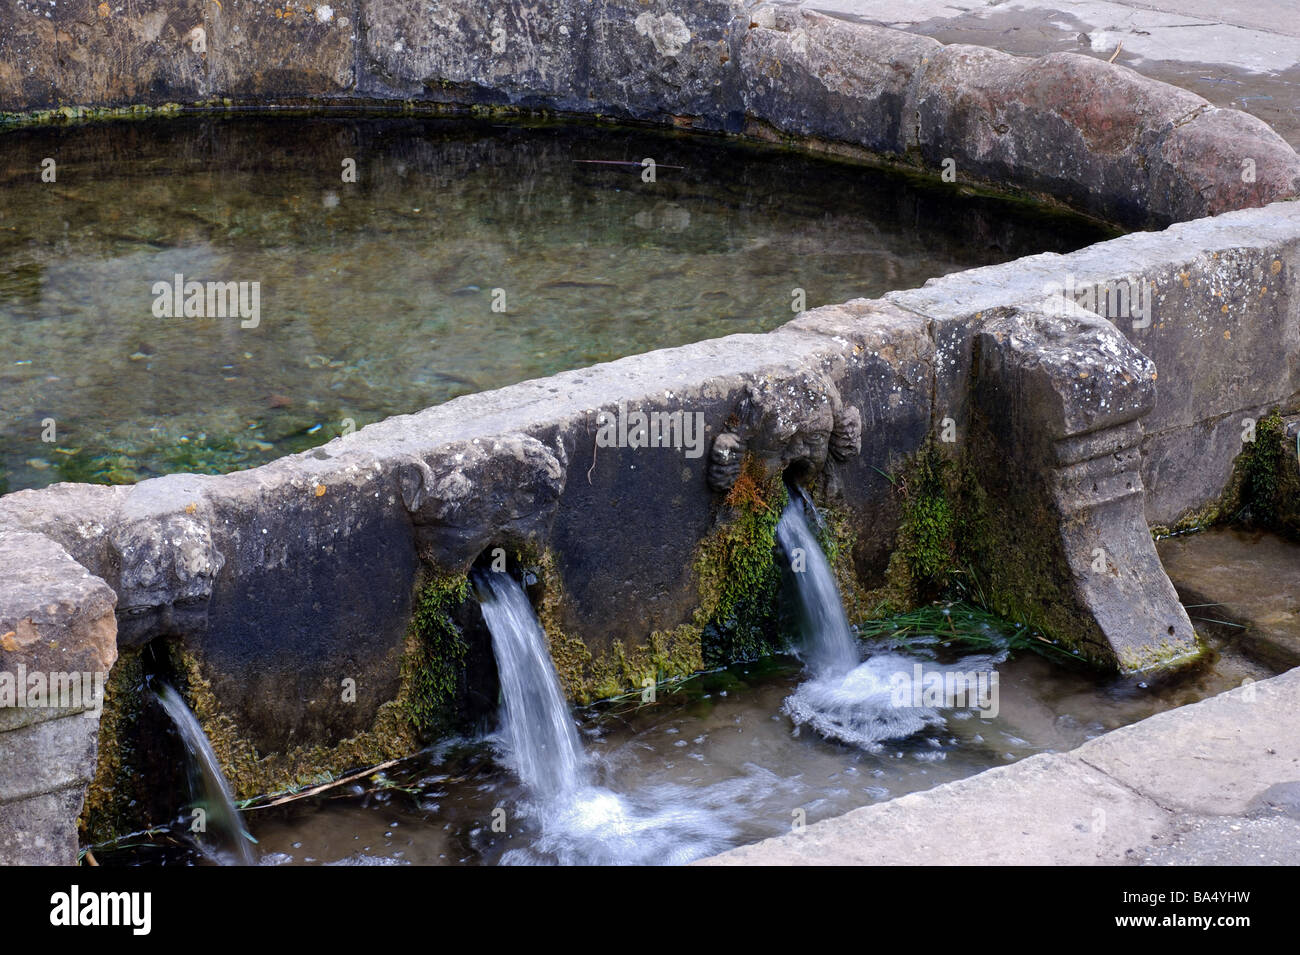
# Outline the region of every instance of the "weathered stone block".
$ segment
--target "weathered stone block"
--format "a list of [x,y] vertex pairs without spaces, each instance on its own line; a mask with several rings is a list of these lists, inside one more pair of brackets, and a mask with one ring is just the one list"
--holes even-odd
[[15,529],[11,523],[0,523],[0,864],[74,864],[77,857],[76,825],[86,786],[94,772],[100,713],[107,674],[116,658],[115,596],[104,582],[92,576],[55,543],[40,535]]
[[1159,562],[1145,523],[1138,447],[1142,419],[1155,404],[1154,366],[1104,320],[1070,305],[1051,313],[1037,307],[998,311],[981,330],[976,347],[975,410],[976,474],[986,493],[994,537],[982,556],[997,610],[1040,628],[1086,655],[1131,671],[1178,660],[1197,649],[1192,626]]
[[1238,110],[1209,109],[1173,129],[1163,140],[1157,155],[1150,157],[1150,180],[1154,203],[1171,219],[1183,220],[1215,215],[1230,210],[1261,206],[1300,193],[1300,156],[1262,120]]
[[756,11],[742,42],[743,101],[747,113],[782,132],[851,143],[884,155],[901,155],[915,144],[915,122],[908,106],[912,84],[929,58],[943,48],[937,41],[912,34],[844,21],[812,12],[765,6]]
[[547,538],[566,479],[564,445],[552,448],[531,437],[516,434],[456,443],[440,450],[431,460],[420,459],[399,469],[398,478],[404,504],[415,522],[418,546],[427,561],[451,573],[465,573],[489,544],[513,548],[541,549]]
[[[61,547],[40,535],[0,526],[0,671],[12,672],[20,663],[30,672],[107,672],[116,658],[116,628],[113,616],[115,593],[103,582],[74,561]],[[0,725],[15,725],[9,712],[0,716]]]
[[390,0],[360,0],[359,11],[364,39],[362,89],[454,102],[505,101],[535,102],[539,98],[577,103],[576,88],[581,72],[580,62],[587,43],[589,3],[561,2],[526,7],[481,4],[444,0],[426,5]]
[[212,96],[257,100],[330,95],[349,92],[355,87],[355,40],[357,33],[356,0],[340,0],[332,4],[309,3],[296,0],[223,0],[223,3],[204,3],[208,50],[207,69]]
[[688,3],[673,0],[593,0],[589,7],[590,46],[584,58],[580,89],[585,90],[588,101],[639,117],[672,117],[673,122],[689,121],[692,126],[740,131],[740,73],[736,60],[754,0],[704,0]]
[[3,0],[0,4],[0,113],[44,108],[55,104],[58,70],[54,20],[46,14],[51,11],[46,5],[35,0]]
[[1086,56],[1062,53],[1029,60],[981,47],[953,44],[931,56],[917,85],[914,108],[917,116],[919,152],[927,166],[937,171],[945,159],[954,159],[958,183],[964,176],[1012,185],[1053,196],[1107,219],[1132,224],[1170,220],[1171,210],[1164,208],[1143,170],[1148,157],[1155,154],[1164,135],[1210,105],[1198,96]]
[[53,21],[57,29],[58,99],[61,104],[107,106],[195,101],[208,95],[207,34],[205,26],[205,0],[135,0],[129,5],[98,3],[93,0],[76,0],[52,5]]
[[[218,566],[201,624],[175,631],[242,732],[263,754],[347,738],[370,726],[380,706],[397,696],[400,660],[418,571],[410,520],[397,497],[395,475],[372,463],[330,471],[320,466],[332,456],[320,448],[300,457],[299,463],[281,462],[262,472],[244,472],[208,485],[196,508],[205,521],[215,557],[206,558],[208,568]],[[175,592],[170,620],[198,624],[186,612],[183,591]],[[184,513],[196,500],[178,487],[172,513]],[[356,680],[356,702],[343,702],[344,679]],[[190,580],[206,582],[206,576],[198,573]]]
[[84,798],[84,785],[77,787],[45,793],[10,803],[0,804],[0,866],[31,865],[73,865],[77,864],[79,848],[77,821]]

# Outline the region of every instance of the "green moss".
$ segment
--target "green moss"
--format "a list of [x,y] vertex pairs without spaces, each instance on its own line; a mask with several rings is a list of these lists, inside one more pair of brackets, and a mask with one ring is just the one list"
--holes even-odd
[[984,509],[982,492],[970,477],[968,468],[959,466],[930,442],[896,468],[890,479],[900,500],[900,522],[883,585],[865,596],[869,612],[875,615],[905,613],[949,591],[968,571],[969,552],[983,550]]
[[1237,522],[1249,526],[1266,528],[1300,539],[1300,471],[1297,467],[1297,450],[1293,441],[1286,436],[1286,424],[1279,409],[1275,407],[1264,417],[1256,422],[1254,440],[1246,442],[1234,462],[1231,478],[1218,499],[1184,515],[1175,524],[1152,526],[1151,533],[1157,539],[1204,528],[1221,523]]
[[903,521],[899,542],[915,581],[940,587],[947,584],[955,562],[957,550],[956,531],[957,506],[954,502],[952,464],[930,443],[916,455],[898,484],[903,500]]
[[447,732],[455,721],[457,700],[464,681],[465,663],[468,647],[451,614],[470,596],[467,577],[431,577],[417,592],[402,670],[403,704],[412,727],[421,738],[432,738]]
[[1154,525],[1149,528],[1152,536],[1155,540],[1206,528],[1225,521],[1231,520],[1237,509],[1235,504],[1239,495],[1239,482],[1235,476],[1220,498],[1182,516],[1172,525]]
[[[950,458],[931,442],[894,470],[891,480],[900,498],[901,518],[884,585],[865,595],[871,618],[905,614],[939,599],[964,600],[1059,645],[1069,644],[1075,657],[1098,665],[1107,663],[1109,649],[1068,639],[1079,632],[1078,622],[1069,610],[1075,604],[1066,589],[1071,573],[1035,529],[1058,519],[1042,501],[1043,513],[1007,513],[1000,500],[992,500],[978,479],[976,463],[968,457]],[[991,447],[991,441],[972,440],[971,447]]]
[[779,626],[781,575],[776,559],[776,525],[788,498],[780,475],[768,475],[758,461],[746,455],[740,474],[724,502],[724,511],[716,528],[699,546],[695,566],[701,601],[695,620],[703,632],[702,658],[708,667],[755,658],[783,650],[787,645]]
[[1277,407],[1255,424],[1255,441],[1246,443],[1234,464],[1235,514],[1247,524],[1266,528],[1293,536],[1300,536],[1300,472],[1297,468],[1297,451],[1286,436],[1286,425]]
[[117,107],[62,106],[50,109],[21,112],[0,112],[0,129],[11,126],[54,125],[71,122],[151,118],[179,114],[184,108],[175,102],[154,106],[139,104]]
[[106,683],[104,702],[99,725],[96,770],[87,791],[79,823],[81,840],[85,843],[99,842],[139,828],[143,821],[131,809],[139,800],[138,788],[143,782],[143,775],[137,765],[139,738],[129,730],[138,723],[144,700],[144,673],[139,650],[121,649]]
[[834,575],[846,614],[850,620],[861,619],[878,604],[869,601],[859,579],[853,556],[857,540],[854,518],[840,508],[839,503],[828,499],[816,487],[813,494],[814,504],[820,517],[820,526],[817,530],[817,537]]

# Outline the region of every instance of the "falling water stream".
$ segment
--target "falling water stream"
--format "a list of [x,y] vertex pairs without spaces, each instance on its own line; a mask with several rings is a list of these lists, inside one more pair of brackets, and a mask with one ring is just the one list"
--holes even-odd
[[473,578],[484,618],[491,634],[493,650],[497,663],[503,703],[503,730],[509,756],[524,785],[540,799],[550,801],[579,788],[585,780],[585,760],[572,717],[551,659],[545,634],[521,585],[506,573],[476,572]]
[[800,488],[790,487],[789,501],[780,518],[776,530],[776,538],[794,572],[796,600],[802,640],[798,653],[815,675],[846,674],[859,663],[860,657],[856,642],[845,614],[832,571],[808,519],[812,506]]
[[233,848],[233,856],[209,850],[207,854],[216,861],[226,864],[255,865],[257,861],[250,844],[250,840],[216,756],[196,717],[179,694],[166,682],[155,679],[153,683],[158,700],[175,725],[182,738],[198,778],[195,795],[204,812],[204,831],[210,826],[225,831]]
[[498,665],[503,701],[503,725],[499,740],[507,764],[517,771],[527,796],[512,810],[541,832],[528,848],[510,850],[501,857],[501,863],[622,864],[683,863],[719,850],[733,833],[715,804],[728,801],[730,785],[690,800],[679,786],[647,788],[625,796],[593,783],[590,764],[579,740],[573,715],[561,691],[544,631],[521,584],[506,572],[475,572],[473,579]]

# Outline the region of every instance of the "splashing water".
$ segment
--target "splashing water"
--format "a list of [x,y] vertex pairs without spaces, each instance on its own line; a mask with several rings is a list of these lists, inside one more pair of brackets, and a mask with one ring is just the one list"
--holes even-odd
[[550,657],[546,636],[521,584],[505,573],[475,572],[474,582],[497,662],[503,700],[503,733],[509,757],[522,782],[535,797],[547,803],[582,786],[586,781],[585,760],[570,711],[564,697]]
[[860,655],[844,611],[833,573],[808,520],[810,506],[799,489],[790,487],[790,499],[777,524],[776,537],[794,572],[796,600],[803,639],[797,653],[817,678],[848,673],[860,662]]
[[707,787],[653,786],[625,795],[592,783],[590,762],[583,750],[550,657],[545,633],[521,585],[507,574],[476,572],[472,580],[493,642],[503,696],[502,738],[508,763],[516,770],[530,797],[517,809],[536,823],[541,832],[529,848],[508,851],[501,857],[501,864],[682,864],[719,852],[733,843],[744,805],[753,801],[754,793],[768,793],[786,783],[755,767],[742,778]]
[[930,707],[898,706],[893,694],[893,678],[895,673],[909,673],[915,661],[911,658],[895,654],[878,654],[846,673],[840,672],[817,676],[799,685],[781,707],[797,726],[807,726],[823,736],[839,740],[872,751],[877,751],[883,741],[904,738],[929,726],[943,724],[944,720],[938,709]]
[[[909,693],[902,700],[896,688],[910,676],[916,659],[895,654],[876,654],[863,663],[832,572],[808,518],[817,514],[801,488],[789,487],[790,500],[777,525],[776,537],[792,567],[799,620],[803,641],[797,652],[810,672],[810,679],[799,685],[781,707],[798,727],[807,726],[821,735],[876,752],[884,741],[904,738],[931,726],[943,726],[946,720],[937,706],[917,705]],[[986,658],[968,657],[960,665],[966,669],[989,668]]]
[[155,693],[164,710],[172,720],[181,736],[199,780],[196,795],[205,812],[205,824],[226,830],[235,853],[233,860],[224,854],[205,849],[205,854],[223,864],[255,865],[256,861],[248,835],[216,756],[196,717],[176,690],[162,680],[153,680]]

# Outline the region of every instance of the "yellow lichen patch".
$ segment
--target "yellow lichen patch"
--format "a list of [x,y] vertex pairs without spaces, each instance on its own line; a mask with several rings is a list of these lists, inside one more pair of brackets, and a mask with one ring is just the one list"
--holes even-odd
[[108,18],[111,14],[111,9],[107,3],[102,2],[96,7],[98,15],[102,18]]
[[325,495],[326,491],[326,487],[322,484],[316,484],[314,492],[315,496],[319,498]]

